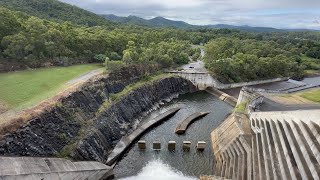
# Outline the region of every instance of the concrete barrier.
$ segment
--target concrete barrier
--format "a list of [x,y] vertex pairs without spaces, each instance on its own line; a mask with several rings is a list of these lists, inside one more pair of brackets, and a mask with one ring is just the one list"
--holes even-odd
[[153,144],[153,150],[161,150],[161,142],[159,141],[154,141]]
[[190,151],[191,145],[191,141],[183,141],[183,150],[186,151]]
[[145,132],[149,129],[153,127],[167,119],[171,116],[173,115],[181,109],[179,108],[173,108],[151,120],[148,122],[144,124],[137,129],[128,136],[122,138],[117,144],[109,156],[107,162],[107,164],[111,166],[112,164],[116,162],[116,161],[127,149],[133,142]]
[[226,102],[230,105],[234,107],[235,107],[237,103],[237,99],[217,89],[212,87],[210,87],[206,89],[207,92],[217,97],[221,100]]
[[143,150],[146,149],[146,141],[145,140],[141,140],[139,141],[138,142],[138,148]]
[[171,151],[175,151],[176,147],[176,141],[169,141],[168,144],[168,150]]
[[0,157],[0,180],[35,180],[46,179],[50,180],[73,179],[98,179],[109,179],[113,178],[112,168],[108,166],[98,162],[92,162],[88,161],[84,162],[73,162],[69,160],[60,158],[47,158],[25,157]]
[[197,146],[197,150],[202,151],[204,150],[206,146],[206,142],[204,141],[198,141],[196,148]]
[[284,77],[286,78],[276,78],[272,79],[262,80],[247,82],[234,83],[228,84],[224,84],[220,82],[209,74],[205,72],[190,72],[174,71],[170,71],[167,73],[175,74],[190,81],[200,90],[204,90],[208,87],[214,87],[218,89],[228,89],[255,85],[276,82],[288,80],[290,78]]
[[208,114],[210,113],[208,112],[198,112],[196,113],[195,113],[189,116],[185,119],[178,123],[178,124],[175,131],[176,134],[184,134],[189,125],[196,120],[207,115]]

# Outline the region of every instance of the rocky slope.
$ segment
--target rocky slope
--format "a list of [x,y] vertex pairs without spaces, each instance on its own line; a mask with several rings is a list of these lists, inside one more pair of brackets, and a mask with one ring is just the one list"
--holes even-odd
[[143,114],[147,112],[156,104],[165,99],[172,97],[173,95],[186,93],[191,91],[195,88],[186,80],[181,78],[175,77],[166,78],[141,87],[131,92],[112,105],[98,113],[104,101],[108,99],[111,94],[119,93],[128,85],[138,81],[146,74],[155,71],[156,67],[147,68],[134,67],[110,75],[88,83],[78,91],[65,98],[54,107],[31,120],[24,126],[13,133],[5,135],[0,142],[0,155],[48,156],[67,156],[72,155],[73,158],[79,160],[96,160],[104,163],[108,153],[122,136],[131,130],[137,119]]

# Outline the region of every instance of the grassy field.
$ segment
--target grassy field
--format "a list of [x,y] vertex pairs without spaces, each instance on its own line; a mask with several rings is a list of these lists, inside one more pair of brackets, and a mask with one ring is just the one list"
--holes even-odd
[[93,70],[101,68],[101,66],[94,64],[88,64],[86,65],[78,65],[67,67],[44,68],[33,70],[22,71],[18,72],[2,73],[0,75],[0,102],[11,109],[14,108],[24,108],[27,106],[33,105],[41,101],[53,96],[68,85],[64,84],[72,79],[73,79]]
[[311,101],[315,102],[320,103],[320,89],[314,89],[312,90],[311,90],[299,93],[299,97],[300,96]]

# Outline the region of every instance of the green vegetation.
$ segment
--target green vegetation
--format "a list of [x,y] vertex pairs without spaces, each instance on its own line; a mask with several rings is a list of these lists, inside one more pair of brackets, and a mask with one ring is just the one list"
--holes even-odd
[[243,102],[239,104],[235,107],[234,112],[239,113],[245,113],[246,111],[246,107],[248,103],[248,101],[244,101],[246,102]]
[[62,22],[67,21],[71,22],[75,24],[91,26],[104,25],[109,26],[115,24],[102,17],[93,13],[77,7],[61,2],[57,0],[0,0],[0,6],[2,6],[12,10],[19,11],[26,13],[29,15],[35,16],[43,19],[52,20],[58,22]]
[[191,40],[200,41],[197,36],[193,37],[192,34],[185,31],[171,29],[163,30],[156,30],[145,28],[138,28],[124,27],[111,30],[101,26],[90,27],[76,26],[68,22],[58,23],[41,19],[36,17],[24,15],[4,8],[0,8],[0,20],[3,25],[0,29],[1,40],[0,51],[0,62],[2,58],[12,61],[18,62],[30,67],[39,67],[49,63],[56,65],[68,65],[83,62],[104,62],[105,56],[112,60],[123,60],[126,64],[141,63],[158,63],[166,67],[176,64],[188,63],[188,57],[194,54],[191,45]]
[[149,85],[158,80],[174,76],[171,74],[155,73],[157,74],[151,75],[147,75],[137,82],[128,86],[126,86],[124,90],[116,94],[111,94],[109,100],[105,101],[101,107],[98,112],[102,112],[104,110],[102,109],[107,109],[110,105],[118,101],[123,97],[127,95],[134,90],[139,88],[143,86]]
[[109,20],[114,22],[121,23],[128,25],[136,25],[152,27],[167,28],[177,28],[186,29],[197,28],[197,26],[192,25],[182,21],[177,21],[171,20],[161,17],[156,17],[148,20],[135,16],[122,17],[113,15],[112,14],[110,15],[103,15],[105,18]]
[[[199,46],[190,46],[194,44],[206,44],[206,55],[204,59],[206,66],[220,81],[229,83],[289,76],[298,79],[307,74],[319,72],[320,56],[320,32],[282,32],[252,33],[228,29],[213,29],[201,27],[186,29],[162,28],[156,28],[133,25],[123,25],[112,23],[97,15],[73,6],[54,0],[1,0],[0,19],[1,24],[0,29],[0,64],[15,62],[26,67],[41,67],[48,64],[59,66],[90,62],[104,63],[108,57],[108,62],[116,69],[124,64],[158,64],[164,68],[173,67],[183,64],[188,63],[190,57],[195,61],[199,56]],[[161,22],[173,23],[159,17],[152,20],[156,23]]]
[[47,68],[43,68],[35,70],[30,70],[18,72],[6,73],[0,73],[0,100],[7,104],[12,108],[14,108],[33,105],[54,95],[61,90],[67,86],[65,83],[72,79],[90,71],[96,69],[101,68],[101,66],[96,64],[92,64],[88,65],[79,65],[68,67]]
[[320,89],[314,89],[316,90],[311,90],[300,93],[299,92],[299,96],[300,96],[314,102],[320,103]]
[[[309,70],[319,70],[320,64],[320,59],[310,58],[305,55],[301,56],[301,54],[306,54],[310,52],[310,48],[319,46],[319,42],[313,42],[305,40],[302,41],[297,44],[293,43],[293,39],[282,42],[278,38],[278,41],[270,40],[261,40],[262,37],[254,39],[244,39],[232,38],[226,37],[228,38],[218,38],[211,41],[206,45],[206,53],[204,58],[207,68],[223,82],[238,82],[272,78],[279,77],[287,77],[300,78],[304,75],[302,71]],[[266,35],[266,38],[271,38]]]
[[305,68],[305,74],[313,74],[320,73],[320,59],[318,59],[306,56],[307,55],[302,55],[301,58],[302,64]]

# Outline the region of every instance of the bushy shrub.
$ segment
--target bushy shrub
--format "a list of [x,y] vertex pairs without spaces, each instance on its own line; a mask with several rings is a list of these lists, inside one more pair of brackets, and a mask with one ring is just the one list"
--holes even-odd
[[124,62],[120,61],[109,61],[106,68],[107,68],[107,70],[111,71],[115,71],[120,69],[126,66],[126,64]]

